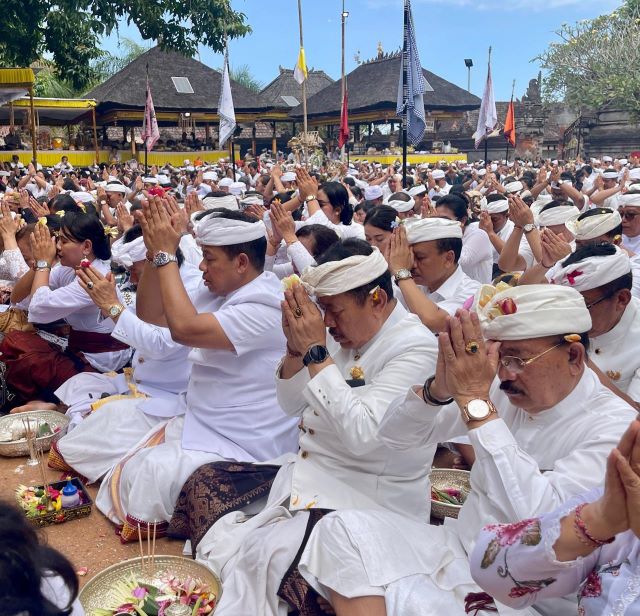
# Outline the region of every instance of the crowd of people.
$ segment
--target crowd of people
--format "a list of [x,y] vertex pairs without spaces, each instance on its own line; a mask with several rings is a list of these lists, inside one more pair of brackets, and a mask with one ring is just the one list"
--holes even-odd
[[[3,413],[51,408],[70,417],[70,430],[51,447],[49,466],[99,484],[95,507],[115,524],[121,542],[135,541],[152,527],[154,535],[188,539],[193,556],[219,574],[224,590],[215,614],[220,616],[336,614],[340,616],[513,613],[514,609],[552,616],[635,612],[640,604],[638,578],[640,475],[640,354],[640,151],[621,158],[465,163],[385,167],[375,162],[299,164],[261,157],[146,169],[130,162],[75,169],[65,160],[51,169],[8,162],[0,172],[1,400]],[[437,466],[470,469],[471,489],[457,517],[438,524],[430,520],[430,470]],[[29,564],[58,582],[44,593],[50,614],[70,606],[78,589],[64,559],[40,565],[42,550],[31,538],[33,557]]]

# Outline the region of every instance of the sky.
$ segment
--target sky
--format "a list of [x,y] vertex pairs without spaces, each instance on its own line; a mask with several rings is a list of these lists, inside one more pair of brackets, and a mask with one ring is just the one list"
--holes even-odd
[[[471,92],[481,97],[486,79],[488,48],[492,45],[492,75],[496,100],[509,100],[513,83],[516,79],[515,95],[518,99],[524,94],[530,79],[537,77],[539,65],[531,60],[546,49],[549,43],[560,39],[553,33],[564,23],[571,23],[613,11],[621,2],[610,0],[412,0],[413,17],[422,67],[466,89],[468,75],[463,59],[472,58],[474,65],[471,71]],[[277,76],[279,65],[293,69],[297,59],[299,42],[297,0],[230,0],[234,10],[244,13],[253,32],[245,37],[230,42],[229,53],[231,66],[249,65],[252,74],[265,86]],[[346,23],[345,68],[347,73],[357,66],[354,56],[359,53],[362,60],[375,57],[379,41],[385,52],[398,50],[402,44],[403,0],[345,0],[345,8],[349,13]],[[342,0],[302,0],[304,44],[308,68],[323,69],[333,79],[340,79],[341,61],[341,22]],[[216,69],[222,65],[222,55],[201,46],[199,60]],[[136,27],[120,26],[119,34],[143,43]],[[118,54],[118,35],[112,34],[104,43],[105,50]]]

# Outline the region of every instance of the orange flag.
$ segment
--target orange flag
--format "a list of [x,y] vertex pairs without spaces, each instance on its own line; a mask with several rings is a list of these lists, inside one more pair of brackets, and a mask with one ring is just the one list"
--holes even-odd
[[514,148],[516,144],[515,116],[513,100],[511,100],[509,104],[505,121],[503,133],[505,138]]

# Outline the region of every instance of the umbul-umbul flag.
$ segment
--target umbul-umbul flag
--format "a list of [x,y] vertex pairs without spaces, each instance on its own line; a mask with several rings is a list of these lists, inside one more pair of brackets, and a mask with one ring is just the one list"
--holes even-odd
[[153,103],[149,81],[147,80],[145,112],[143,122],[142,138],[146,148],[149,152],[158,140],[160,136],[159,129]]
[[476,150],[482,141],[488,137],[493,132],[498,120],[492,84],[491,69],[490,61],[489,59],[487,79],[479,113],[478,122],[476,131],[473,135]]
[[219,145],[220,149],[232,135],[236,127],[236,122],[231,89],[228,64],[228,53],[226,49],[225,52],[221,87],[221,91],[218,106],[218,112],[220,124],[219,127]]

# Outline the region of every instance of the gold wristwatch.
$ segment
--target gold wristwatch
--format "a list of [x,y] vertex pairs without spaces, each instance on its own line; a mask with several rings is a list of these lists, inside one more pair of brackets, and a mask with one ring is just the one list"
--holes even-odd
[[471,399],[462,409],[462,416],[465,423],[469,423],[471,421],[482,421],[488,418],[493,413],[497,413],[497,409],[490,400],[480,399]]

